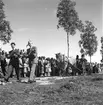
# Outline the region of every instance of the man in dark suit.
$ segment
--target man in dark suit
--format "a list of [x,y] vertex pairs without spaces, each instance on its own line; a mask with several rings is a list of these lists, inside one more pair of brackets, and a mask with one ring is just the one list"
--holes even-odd
[[9,79],[14,69],[15,69],[15,72],[17,76],[17,81],[20,81],[19,76],[19,51],[16,49],[15,48],[16,44],[13,42],[12,41],[11,46],[12,50],[10,51],[7,57],[9,59],[10,59],[8,67],[7,74],[4,79],[7,83]]
[[5,77],[6,74],[6,68],[7,64],[6,59],[6,55],[4,51],[2,51],[2,53],[0,55],[0,59],[2,72]]

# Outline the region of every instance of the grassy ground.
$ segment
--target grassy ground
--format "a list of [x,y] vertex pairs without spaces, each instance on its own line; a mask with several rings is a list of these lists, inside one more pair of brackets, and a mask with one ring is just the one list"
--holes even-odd
[[103,105],[103,74],[94,74],[96,75],[86,76],[70,77],[70,78],[59,80],[49,79],[49,81],[54,82],[54,84],[46,85],[39,85],[39,83],[28,84],[24,83],[18,83],[14,81],[12,84],[9,84],[9,83],[4,86],[1,85],[0,88],[0,105]]

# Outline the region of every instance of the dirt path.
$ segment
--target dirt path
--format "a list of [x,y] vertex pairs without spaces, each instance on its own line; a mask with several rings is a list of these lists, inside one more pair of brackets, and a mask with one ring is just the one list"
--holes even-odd
[[[53,77],[36,77],[36,85],[46,85],[55,84],[55,81],[58,80],[62,80],[68,78],[72,78],[72,76],[66,77],[61,77],[55,76]],[[12,84],[16,82],[16,78],[12,78],[11,77],[10,82],[7,83],[3,82],[0,81],[0,85],[3,85]],[[27,83],[28,79],[29,78],[22,78],[21,83]],[[75,77],[77,76],[73,77],[73,78],[77,78]]]
[[[55,80],[61,80],[67,78],[71,78],[69,77],[39,77],[41,78],[36,78],[36,84],[41,85],[48,85],[56,83],[55,82]],[[27,79],[23,79],[22,82],[27,82],[29,80]]]

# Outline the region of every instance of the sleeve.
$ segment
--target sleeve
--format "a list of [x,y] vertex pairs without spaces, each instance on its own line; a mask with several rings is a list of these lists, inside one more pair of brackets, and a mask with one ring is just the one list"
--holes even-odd
[[26,54],[25,53],[26,58],[29,58],[30,54],[29,56],[30,50],[31,49],[27,49]]
[[7,58],[10,59],[11,57],[11,55],[12,51],[9,51],[8,55],[7,53]]
[[32,55],[34,59],[35,58],[37,57],[37,50],[33,50],[35,51],[32,51]]
[[20,57],[20,53],[19,50],[16,49],[15,52],[16,50],[16,54],[19,58]]
[[33,53],[34,57],[37,57],[37,51],[36,51]]

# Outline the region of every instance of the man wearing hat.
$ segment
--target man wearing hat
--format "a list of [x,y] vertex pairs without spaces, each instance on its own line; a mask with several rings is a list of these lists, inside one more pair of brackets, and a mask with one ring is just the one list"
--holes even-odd
[[35,82],[36,82],[35,77],[35,72],[37,65],[38,61],[37,52],[37,47],[35,46],[31,46],[31,43],[29,41],[28,44],[30,48],[28,49],[27,50],[27,56],[28,54],[27,59],[28,57],[29,61],[30,75],[28,82],[30,83]]

